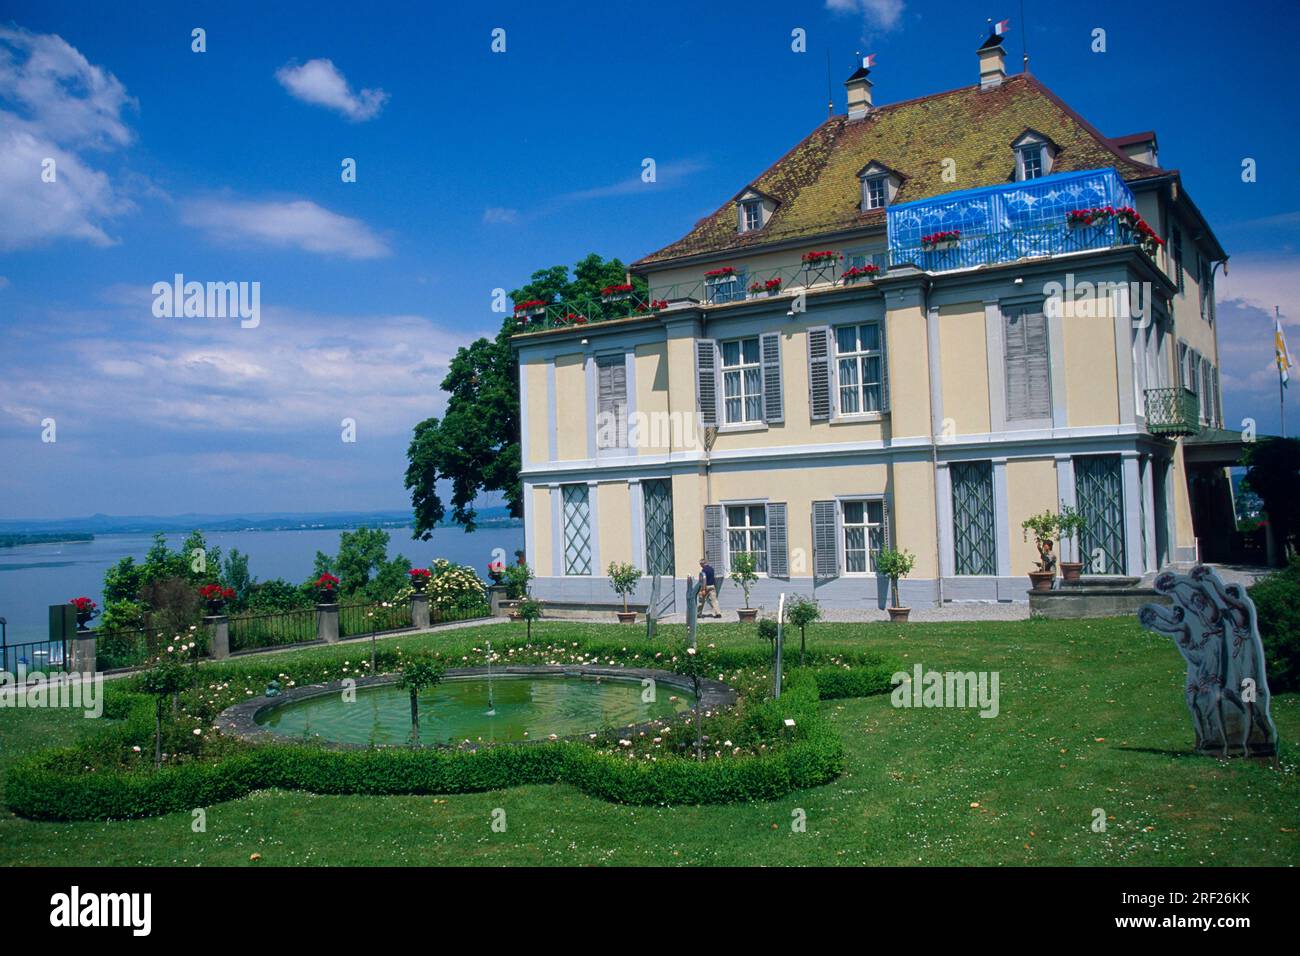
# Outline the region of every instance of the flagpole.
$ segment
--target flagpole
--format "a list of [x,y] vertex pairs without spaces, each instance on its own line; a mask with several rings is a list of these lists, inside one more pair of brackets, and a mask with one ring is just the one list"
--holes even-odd
[[[1278,360],[1280,423],[1281,438],[1286,439],[1285,410],[1285,384],[1286,365],[1289,361],[1284,348],[1279,354]],[[1280,328],[1280,314],[1279,307],[1275,304],[1275,330]]]

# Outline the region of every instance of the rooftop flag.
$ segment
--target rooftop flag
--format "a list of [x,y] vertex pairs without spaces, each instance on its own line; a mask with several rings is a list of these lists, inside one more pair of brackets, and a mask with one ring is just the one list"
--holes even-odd
[[1295,366],[1295,362],[1288,349],[1279,317],[1275,312],[1275,354],[1281,385],[1285,388],[1289,381],[1289,374],[1288,369]]
[[869,54],[863,57],[862,64],[863,68],[868,69],[874,67],[876,59],[876,54]]
[[1001,36],[1008,32],[1010,27],[1011,19],[1008,19],[997,22],[994,26],[994,35]]

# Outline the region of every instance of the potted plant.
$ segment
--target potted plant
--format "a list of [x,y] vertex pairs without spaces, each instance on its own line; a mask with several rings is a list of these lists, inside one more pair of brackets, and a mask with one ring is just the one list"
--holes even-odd
[[487,568],[488,576],[493,585],[501,585],[505,579],[506,569],[504,563],[498,560],[488,564]]
[[331,573],[324,572],[312,583],[317,592],[318,603],[327,604],[335,603],[340,580]]
[[961,230],[955,229],[951,230],[941,230],[921,237],[922,248],[926,250],[941,250],[955,248],[960,242]]
[[535,317],[543,315],[548,304],[545,300],[533,299],[517,303],[514,307],[514,313],[516,318],[520,320],[520,324],[527,324],[528,320]]
[[730,579],[736,584],[742,588],[745,600],[745,607],[738,610],[739,620],[743,622],[753,622],[757,616],[758,610],[749,607],[750,589],[757,580],[757,573],[756,560],[753,554],[748,552],[741,552],[733,555],[729,575]]
[[788,623],[799,628],[800,634],[800,666],[804,665],[806,644],[805,631],[806,627],[821,618],[821,609],[815,599],[801,595],[793,598],[785,607],[785,616]]
[[409,570],[410,582],[415,594],[423,593],[430,580],[430,570],[427,568],[412,568]]
[[780,293],[782,287],[783,281],[780,277],[775,277],[762,282],[755,281],[749,285],[749,292],[756,297],[771,297]]
[[899,579],[908,575],[913,568],[916,560],[915,555],[908,551],[883,548],[875,555],[875,569],[877,573],[883,575],[889,580],[891,605],[887,608],[891,622],[907,622],[910,612],[910,607],[900,605],[898,588]]
[[1059,525],[1059,516],[1051,511],[1045,511],[1040,514],[1031,516],[1022,522],[1022,529],[1025,540],[1032,534],[1040,557],[1037,570],[1029,572],[1032,591],[1050,591],[1056,576],[1056,557],[1053,551],[1053,544]]
[[879,274],[880,270],[878,266],[874,264],[866,264],[861,266],[855,266],[851,267],[843,273],[843,279],[845,284],[856,284],[858,281],[875,278]]
[[612,303],[626,300],[631,298],[634,288],[631,283],[623,283],[607,286],[601,289],[601,301],[604,303]]
[[68,601],[76,610],[76,621],[78,631],[85,631],[89,622],[97,613],[97,604],[91,598],[83,596]]
[[199,596],[206,601],[209,615],[217,615],[221,614],[225,604],[235,598],[236,594],[233,588],[225,587],[218,583],[210,583],[199,587]]
[[[1064,541],[1069,540],[1077,541],[1087,525],[1087,519],[1072,506],[1062,504],[1058,519],[1058,536],[1064,552]],[[1067,582],[1079,580],[1083,566],[1083,562],[1075,561],[1069,562],[1063,560],[1059,562],[1063,580]]]
[[822,250],[805,253],[801,256],[804,269],[806,281],[809,286],[820,279],[834,282],[835,272],[839,257],[833,250]]
[[634,623],[636,619],[636,612],[629,611],[628,602],[628,596],[636,588],[637,583],[644,573],[639,569],[628,563],[611,562],[607,570],[611,587],[623,600],[623,610],[618,613],[619,623]]

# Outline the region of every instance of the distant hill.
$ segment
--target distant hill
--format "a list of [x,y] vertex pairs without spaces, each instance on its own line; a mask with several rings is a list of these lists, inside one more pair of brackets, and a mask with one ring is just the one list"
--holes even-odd
[[[401,528],[411,526],[411,513],[407,510],[369,512],[277,512],[242,514],[216,514],[194,513],[165,516],[114,516],[99,514],[89,516],[55,519],[0,519],[0,534],[41,534],[45,535],[186,532],[196,529],[208,532],[259,530],[347,529],[361,527]],[[510,517],[506,505],[480,508],[478,523],[480,527],[518,526],[521,522]],[[455,526],[444,521],[443,526]]]

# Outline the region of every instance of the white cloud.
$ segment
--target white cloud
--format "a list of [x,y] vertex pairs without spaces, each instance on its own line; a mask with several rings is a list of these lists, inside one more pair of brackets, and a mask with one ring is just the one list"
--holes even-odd
[[391,252],[386,242],[362,221],[334,213],[308,200],[274,201],[253,201],[220,198],[190,201],[182,205],[182,221],[207,233],[211,238],[224,242],[246,241],[279,248],[296,248],[324,255],[337,255],[355,259],[372,259],[386,256]]
[[[136,105],[116,77],[93,65],[60,37],[0,27],[0,190],[0,252],[39,246],[60,239],[73,239],[103,246],[113,242],[105,230],[106,221],[134,207],[118,193],[106,174],[91,167],[77,151],[85,149],[111,149],[127,145],[133,136],[121,117],[124,109]],[[49,159],[53,161],[54,181],[42,179]]]
[[378,114],[389,97],[382,89],[363,89],[354,93],[345,77],[329,59],[317,58],[300,65],[287,64],[276,72],[276,78],[289,93],[299,100],[335,110],[355,122],[369,120]]
[[519,214],[517,209],[505,207],[489,207],[484,210],[482,221],[486,224],[512,224],[518,221]]
[[864,28],[867,32],[892,30],[900,21],[904,8],[904,0],[826,0],[826,8],[835,13],[861,15],[864,20]]

